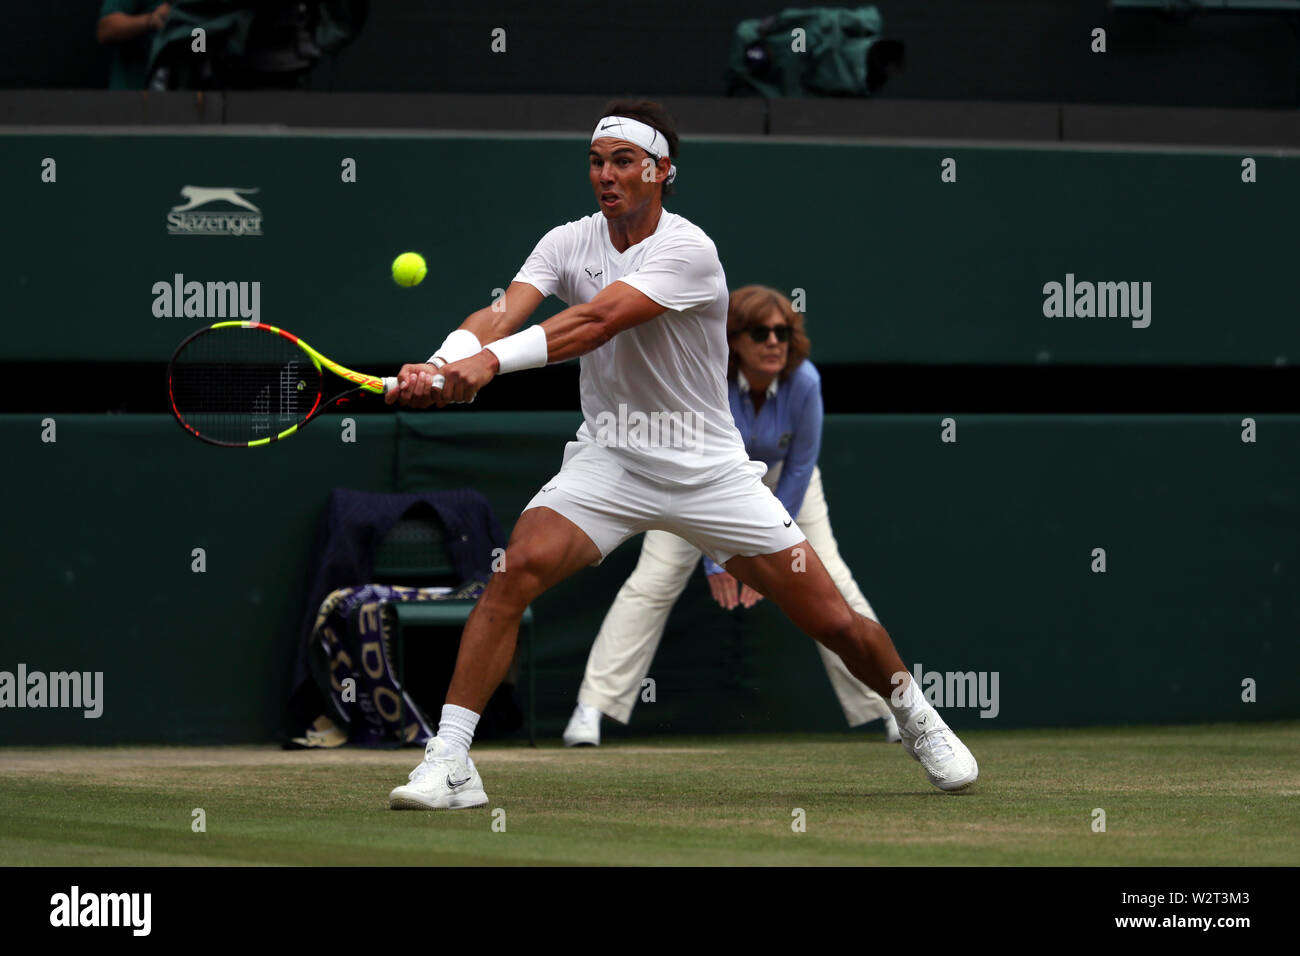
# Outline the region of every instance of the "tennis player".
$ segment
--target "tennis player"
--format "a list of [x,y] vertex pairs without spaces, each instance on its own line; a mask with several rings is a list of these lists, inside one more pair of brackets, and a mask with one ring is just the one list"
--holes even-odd
[[[414,408],[469,401],[496,376],[581,356],[580,389],[584,422],[565,450],[560,470],[533,497],[514,527],[500,571],[494,574],[466,624],[439,726],[419,766],[389,795],[392,809],[452,809],[485,805],[487,797],[469,751],[480,714],[511,663],[522,613],[537,596],[582,568],[598,563],[628,537],[653,529],[677,534],[780,608],[796,626],[838,655],[857,678],[888,700],[906,748],[941,790],[960,790],[977,779],[976,760],[915,686],[884,628],[850,608],[798,526],[762,480],[766,465],[750,461],[731,416],[727,395],[726,279],[714,244],[702,230],[661,204],[677,173],[678,136],[663,107],[647,100],[609,103],[592,133],[587,172],[600,211],[552,229],[539,241],[497,306],[476,311],[422,364],[403,365],[389,400]],[[554,294],[570,306],[542,323],[518,331],[546,296]]]
[[[764,462],[768,470],[762,479],[797,523],[852,610],[873,620],[878,620],[840,555],[831,527],[817,462],[820,450],[823,412],[819,373],[807,358],[811,347],[802,318],[785,294],[756,284],[731,292],[727,321],[729,349],[728,393],[731,412],[751,460]],[[688,541],[662,530],[646,531],[638,564],[610,606],[591,649],[576,706],[562,737],[567,746],[599,746],[602,714],[627,724],[673,608],[702,556]],[[898,725],[884,700],[850,673],[840,658],[821,644],[815,642],[849,727],[882,718],[886,740],[899,741]],[[702,564],[713,598],[725,609],[754,606],[762,597],[705,555]]]

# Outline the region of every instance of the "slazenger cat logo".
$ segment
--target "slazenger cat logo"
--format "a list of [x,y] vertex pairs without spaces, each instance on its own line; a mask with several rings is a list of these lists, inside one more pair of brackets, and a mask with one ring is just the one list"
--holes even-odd
[[[185,186],[179,192],[186,201],[171,208],[167,217],[168,233],[174,235],[223,236],[262,236],[262,214],[259,208],[244,196],[259,192],[258,188]],[[213,204],[221,204],[222,208],[199,209]]]

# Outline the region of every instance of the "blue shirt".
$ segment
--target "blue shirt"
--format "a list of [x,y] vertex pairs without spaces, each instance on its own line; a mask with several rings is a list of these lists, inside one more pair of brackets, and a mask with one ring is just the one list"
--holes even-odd
[[[774,379],[767,389],[767,396],[760,410],[755,413],[748,382],[740,369],[729,385],[729,399],[733,418],[743,440],[750,459],[765,462],[770,473],[779,465],[781,470],[774,492],[791,517],[797,518],[819,455],[824,411],[820,386],[820,376],[813,364],[805,359],[786,380]],[[724,570],[706,556],[704,562],[706,573],[715,574]]]

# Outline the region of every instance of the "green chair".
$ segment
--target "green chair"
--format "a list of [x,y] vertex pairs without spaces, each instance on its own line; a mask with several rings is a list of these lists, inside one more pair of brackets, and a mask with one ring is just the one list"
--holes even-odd
[[[455,587],[459,582],[447,547],[445,529],[433,514],[426,512],[407,516],[399,521],[375,549],[373,580],[380,583],[421,587],[440,586]],[[406,631],[410,628],[462,628],[476,602],[471,600],[396,603],[391,605],[394,616],[393,641],[398,681],[405,691],[405,651]],[[526,723],[530,746],[535,746],[535,705],[534,618],[532,608],[527,607],[521,621],[525,651],[522,667],[527,684]]]

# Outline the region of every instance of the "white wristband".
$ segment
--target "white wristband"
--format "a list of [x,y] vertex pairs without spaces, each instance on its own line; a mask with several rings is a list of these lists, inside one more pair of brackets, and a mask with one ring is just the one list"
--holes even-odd
[[448,364],[475,355],[482,349],[482,345],[474,334],[465,329],[456,329],[448,335],[442,344],[429,359],[429,363],[439,367],[443,364]]
[[485,348],[497,356],[500,364],[498,374],[546,366],[549,356],[546,333],[541,325],[534,325],[523,331],[488,344]]

